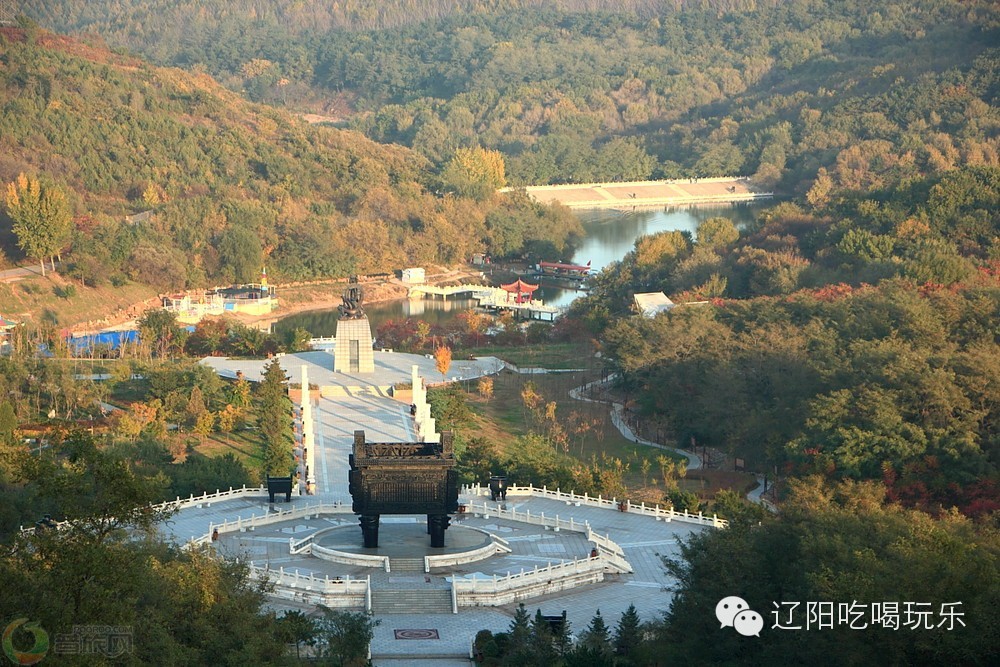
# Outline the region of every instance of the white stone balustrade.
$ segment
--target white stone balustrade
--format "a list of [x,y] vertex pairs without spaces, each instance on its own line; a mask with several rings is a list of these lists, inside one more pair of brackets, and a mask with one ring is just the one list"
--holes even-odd
[[[579,495],[574,493],[535,487],[529,486],[512,486],[507,488],[507,495],[547,498],[561,501],[569,505],[598,507],[654,517],[658,520],[671,521],[678,521],[719,528],[728,527],[728,521],[715,515],[707,516],[700,513],[678,512],[670,508],[662,508],[658,505],[634,504],[627,500],[619,501],[615,498],[608,499],[601,496],[594,497],[587,494]],[[469,497],[490,496],[489,487],[478,485],[462,486],[461,495]]]
[[607,536],[602,536],[592,530],[588,522],[579,522],[571,517],[567,520],[559,517],[559,515],[546,517],[545,512],[533,514],[529,511],[521,512],[514,510],[506,510],[499,507],[489,507],[485,503],[478,505],[472,504],[468,506],[468,511],[476,515],[481,515],[487,518],[493,516],[514,521],[547,527],[555,531],[566,530],[584,533],[589,541],[593,542],[598,551],[598,556],[607,570],[623,573],[632,573],[633,569],[620,547]]
[[272,568],[258,566],[251,561],[249,568],[251,577],[259,581],[270,581],[274,586],[273,596],[286,600],[310,604],[322,604],[329,607],[350,608],[364,608],[370,612],[370,576],[363,579],[356,579],[325,576],[317,577],[311,574],[302,574],[298,569]]
[[234,520],[228,520],[221,523],[210,523],[208,533],[202,536],[192,537],[189,543],[201,544],[211,540],[212,533],[217,530],[220,534],[233,531],[243,532],[253,530],[257,527],[300,518],[308,519],[313,516],[323,514],[354,514],[349,504],[339,503],[314,503],[291,509],[267,513],[263,515],[254,514],[246,518],[239,516]]
[[466,579],[452,578],[454,606],[499,606],[526,599],[558,592],[584,585],[602,582],[605,576],[605,564],[600,557],[575,560],[503,576],[495,575],[491,578],[474,578]]
[[508,541],[490,533],[486,533],[491,538],[491,542],[478,549],[463,552],[448,554],[430,555],[424,556],[425,572],[429,573],[432,568],[441,568],[480,561],[497,554],[508,554],[512,552]]

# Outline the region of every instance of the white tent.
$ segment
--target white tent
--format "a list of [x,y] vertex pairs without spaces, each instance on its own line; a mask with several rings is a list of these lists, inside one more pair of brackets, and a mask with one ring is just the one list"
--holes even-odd
[[662,292],[652,292],[650,293],[635,293],[634,298],[635,306],[642,315],[646,317],[655,317],[657,314],[671,310],[676,305]]

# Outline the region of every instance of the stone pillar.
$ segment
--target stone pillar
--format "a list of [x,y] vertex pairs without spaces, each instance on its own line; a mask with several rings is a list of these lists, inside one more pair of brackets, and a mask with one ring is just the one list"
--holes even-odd
[[363,535],[363,544],[364,548],[378,548],[380,515],[376,514],[374,515],[362,515],[360,518],[360,523]]
[[374,373],[373,341],[370,324],[366,316],[353,319],[340,319],[337,324],[334,354],[334,371],[345,373]]

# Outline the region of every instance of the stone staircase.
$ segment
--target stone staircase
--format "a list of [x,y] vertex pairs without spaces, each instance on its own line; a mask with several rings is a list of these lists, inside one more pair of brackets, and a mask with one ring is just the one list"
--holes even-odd
[[390,557],[390,568],[393,573],[402,572],[424,572],[425,566],[424,558],[404,558]]
[[380,590],[372,589],[372,612],[377,615],[386,614],[452,614],[452,602],[450,589],[394,589]]

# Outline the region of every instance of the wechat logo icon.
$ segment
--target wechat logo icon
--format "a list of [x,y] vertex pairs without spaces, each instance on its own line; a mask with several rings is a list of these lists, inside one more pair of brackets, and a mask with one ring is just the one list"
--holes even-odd
[[732,627],[743,636],[759,636],[759,632],[763,627],[763,619],[760,614],[750,609],[748,603],[740,597],[734,596],[729,596],[720,600],[716,606],[716,616],[720,623],[722,628]]

